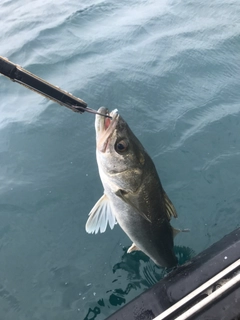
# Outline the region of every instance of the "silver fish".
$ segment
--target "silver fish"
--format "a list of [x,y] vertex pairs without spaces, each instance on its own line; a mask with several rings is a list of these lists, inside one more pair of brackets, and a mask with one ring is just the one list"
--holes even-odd
[[164,267],[171,267],[176,265],[178,261],[174,253],[173,246],[173,237],[180,231],[171,227],[170,220],[172,217],[176,218],[177,214],[175,208],[165,192],[162,186],[154,164],[152,160],[127,124],[115,109],[109,114],[107,108],[101,107],[98,111],[99,113],[109,115],[112,119],[96,115],[95,123],[97,148],[96,153],[100,177],[104,188],[104,194],[98,201],[90,212],[86,225],[86,231],[89,233],[105,232],[108,224],[112,230],[114,226],[117,222],[133,243],[127,251],[141,250],[147,255],[157,264]]

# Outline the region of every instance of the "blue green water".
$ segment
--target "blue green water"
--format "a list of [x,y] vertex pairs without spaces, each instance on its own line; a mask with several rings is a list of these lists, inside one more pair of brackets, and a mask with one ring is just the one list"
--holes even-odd
[[[154,160],[164,187],[178,212],[179,218],[173,222],[175,227],[191,229],[189,233],[181,234],[175,239],[176,251],[179,247],[186,261],[189,251],[197,254],[239,226],[240,210],[240,44],[240,4],[238,0],[226,1],[183,1],[173,0],[95,1],[2,0],[0,4],[0,54],[50,82],[85,100],[91,108],[107,107],[111,110],[117,108]],[[8,320],[103,319],[151,286],[163,276],[163,271],[158,268],[141,253],[126,255],[126,249],[132,243],[118,226],[99,235],[86,235],[85,224],[89,211],[103,193],[95,158],[95,141],[94,116],[89,114],[78,115],[66,108],[57,105],[1,76],[0,81],[0,293],[0,319]]]

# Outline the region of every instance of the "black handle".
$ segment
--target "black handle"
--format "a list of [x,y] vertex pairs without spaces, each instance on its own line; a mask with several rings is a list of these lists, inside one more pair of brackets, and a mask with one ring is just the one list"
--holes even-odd
[[[0,56],[0,73],[7,77],[13,81],[23,85],[28,88],[58,103],[59,104],[69,108],[75,112],[82,113],[87,106],[87,103],[82,100],[63,90],[51,84],[37,76],[33,74],[19,66],[11,62],[7,59]],[[78,106],[82,107],[81,110],[73,107]]]

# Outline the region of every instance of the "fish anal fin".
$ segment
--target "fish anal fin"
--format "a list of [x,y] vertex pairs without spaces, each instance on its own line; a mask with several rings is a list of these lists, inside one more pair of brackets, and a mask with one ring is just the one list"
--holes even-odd
[[140,251],[140,250],[135,244],[134,242],[129,248],[127,251],[127,253],[130,253],[134,251]]
[[175,237],[178,233],[183,232],[188,232],[191,230],[189,229],[177,229],[173,227],[172,226],[173,233],[173,237]]
[[114,226],[117,222],[115,217],[111,210],[110,203],[108,197],[104,194],[97,202],[90,212],[89,215],[85,228],[87,233],[93,233],[97,234],[100,230],[100,234],[101,233],[105,232],[106,229],[108,224],[112,230]]

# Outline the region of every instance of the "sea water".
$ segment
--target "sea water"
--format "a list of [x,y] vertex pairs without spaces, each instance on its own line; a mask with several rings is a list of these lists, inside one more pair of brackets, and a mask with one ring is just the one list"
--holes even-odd
[[[17,0],[0,0],[0,54],[46,80],[68,91],[87,102],[90,108],[107,107],[111,110],[117,108],[153,159],[165,189],[177,210],[179,218],[171,223],[178,228],[189,228],[191,232],[178,235],[175,240],[175,253],[181,253],[182,263],[203,250],[239,226],[240,208],[240,4],[238,0],[227,1],[219,0],[207,1],[149,0],[118,1],[92,0],[85,1]],[[85,225],[89,212],[103,191],[95,158],[95,141],[94,116],[90,114],[77,114],[1,76],[0,78],[0,319],[8,320],[103,319],[161,279],[166,271],[156,266],[141,252],[126,254],[131,242],[118,226],[102,234],[90,235],[85,232]]]

